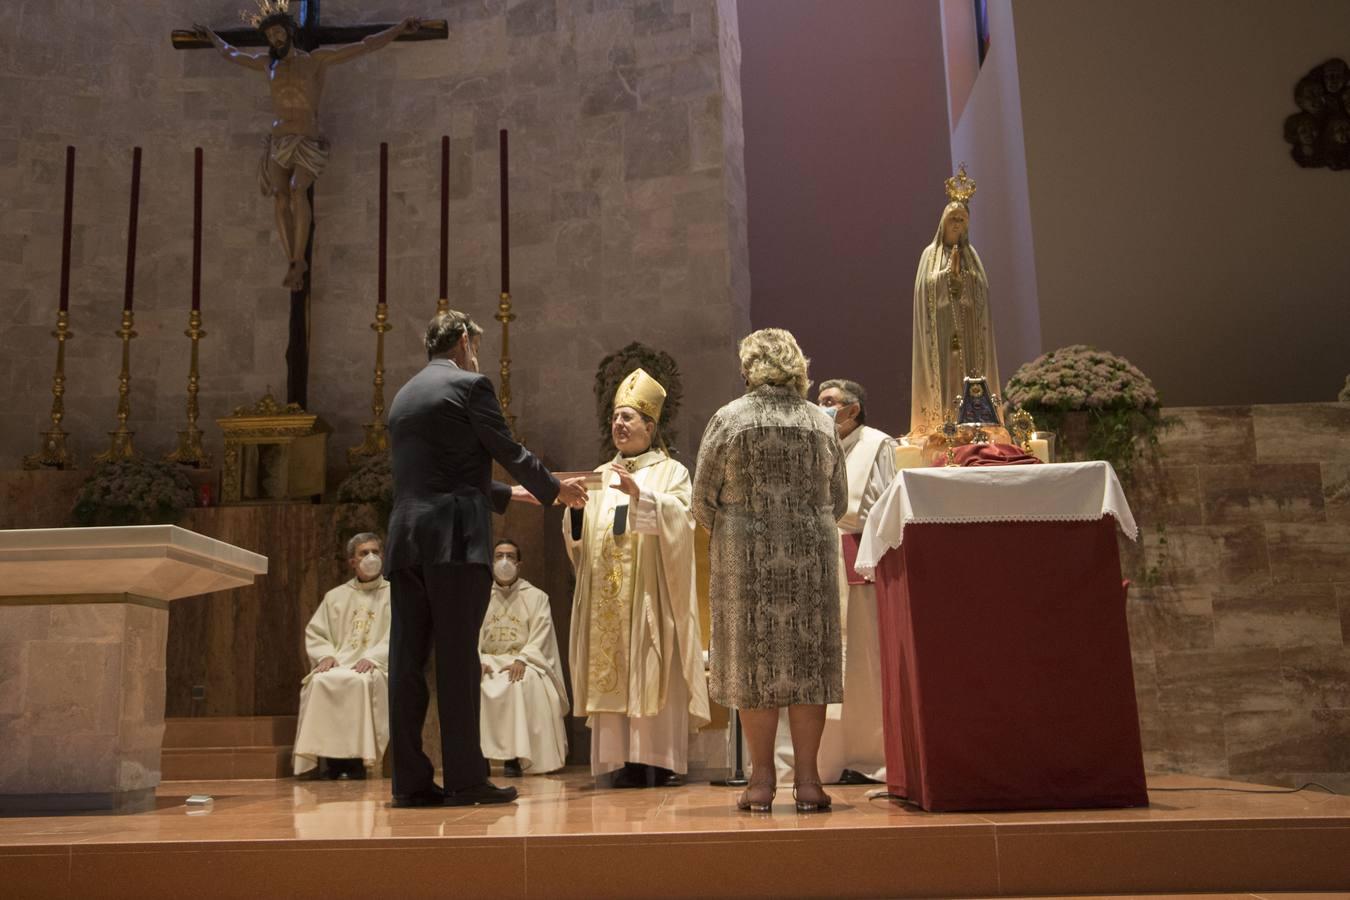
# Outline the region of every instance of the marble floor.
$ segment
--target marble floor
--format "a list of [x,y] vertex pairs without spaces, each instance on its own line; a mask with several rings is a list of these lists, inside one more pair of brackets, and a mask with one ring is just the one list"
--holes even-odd
[[[0,818],[0,885],[22,886],[17,896],[123,896],[179,896],[187,878],[196,896],[274,895],[281,885],[325,887],[325,896],[444,896],[451,882],[456,896],[741,896],[1011,896],[1226,891],[1244,896],[1273,891],[1350,890],[1350,797],[1320,793],[1237,793],[1257,786],[1178,776],[1150,778],[1151,807],[1128,810],[931,814],[872,797],[873,787],[834,787],[835,811],[822,815],[797,815],[785,790],[771,815],[738,813],[733,790],[697,783],[682,788],[629,791],[598,789],[584,770],[511,781],[523,791],[519,803],[491,808],[391,809],[388,780],[325,782],[278,780],[163,783],[155,810],[137,814]],[[209,794],[213,802],[202,810],[184,804],[191,794]]]

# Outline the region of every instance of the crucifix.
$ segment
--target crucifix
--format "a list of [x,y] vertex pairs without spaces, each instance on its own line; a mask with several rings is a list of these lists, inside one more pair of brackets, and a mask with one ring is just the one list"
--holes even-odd
[[[257,13],[247,17],[251,27],[215,30],[202,26],[171,33],[175,49],[216,49],[229,61],[265,74],[269,83],[274,117],[271,130],[266,138],[258,172],[259,190],[273,198],[279,239],[288,263],[282,283],[291,293],[289,340],[287,350],[287,401],[307,406],[310,295],[313,240],[313,185],[326,163],[330,148],[318,125],[319,104],[327,67],[365,55],[395,40],[428,40],[448,38],[447,22],[408,18],[397,24],[325,25],[320,23],[319,0],[257,0]],[[267,47],[266,52],[248,53],[240,47]]]

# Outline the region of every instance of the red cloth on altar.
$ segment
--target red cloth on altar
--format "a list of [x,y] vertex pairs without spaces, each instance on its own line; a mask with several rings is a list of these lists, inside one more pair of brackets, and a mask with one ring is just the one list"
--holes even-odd
[[1093,522],[910,524],[900,546],[885,553],[876,571],[883,680],[883,718],[889,790],[932,811],[1120,807],[1148,805],[1114,520],[1106,518]]
[[[954,448],[952,465],[963,466],[1033,465],[1041,462],[1038,458],[1025,452],[1016,446],[1008,444],[966,444]],[[948,465],[945,455],[938,455],[931,465],[938,466]]]

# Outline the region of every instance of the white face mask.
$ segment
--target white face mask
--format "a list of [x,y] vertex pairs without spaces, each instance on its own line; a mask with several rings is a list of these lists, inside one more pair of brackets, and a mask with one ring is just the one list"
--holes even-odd
[[357,565],[358,570],[361,575],[367,578],[373,578],[381,572],[382,566],[382,560],[379,554],[371,553],[362,558]]
[[493,567],[494,575],[499,582],[506,583],[512,583],[516,578],[518,570],[517,564],[511,559],[503,557],[496,560]]

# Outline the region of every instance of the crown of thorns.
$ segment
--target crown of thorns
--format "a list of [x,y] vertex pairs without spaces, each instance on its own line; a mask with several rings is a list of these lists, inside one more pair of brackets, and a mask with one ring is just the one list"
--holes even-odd
[[291,5],[290,0],[257,0],[257,9],[253,11],[245,10],[240,12],[241,18],[255,28],[263,30],[273,25],[280,24],[293,30],[296,24],[290,10]]

